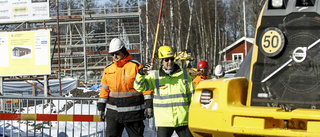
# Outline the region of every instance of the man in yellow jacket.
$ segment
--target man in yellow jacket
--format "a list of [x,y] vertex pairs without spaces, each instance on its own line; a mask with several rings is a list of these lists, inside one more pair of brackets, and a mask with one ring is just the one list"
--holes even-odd
[[106,116],[107,120],[107,132],[106,130],[107,137],[120,137],[125,127],[130,137],[143,137],[144,129],[144,125],[143,120],[145,119],[144,112],[146,107],[143,100],[146,100],[146,103],[152,101],[150,93],[145,92],[142,94],[136,91],[133,87],[134,82],[137,72],[143,66],[138,61],[132,60],[132,55],[129,54],[125,47],[124,43],[121,39],[115,38],[110,41],[109,53],[113,56],[113,63],[109,64],[104,70],[102,79],[101,80],[101,89],[99,99],[97,105],[99,112],[99,117],[101,121],[105,121],[105,108],[107,108]]
[[194,88],[191,77],[185,69],[181,68],[176,64],[174,62],[174,53],[171,47],[167,46],[161,46],[158,51],[158,56],[161,60],[162,65],[159,70],[155,71],[155,73],[151,73],[146,76],[146,71],[150,69],[152,65],[148,64],[138,71],[134,85],[134,88],[139,92],[141,92],[152,89],[153,91],[153,106],[154,112],[155,124],[157,128],[157,137],[168,137],[172,135],[174,131],[181,137],[191,137],[192,135],[188,127],[188,117],[189,107],[192,96],[194,92]]

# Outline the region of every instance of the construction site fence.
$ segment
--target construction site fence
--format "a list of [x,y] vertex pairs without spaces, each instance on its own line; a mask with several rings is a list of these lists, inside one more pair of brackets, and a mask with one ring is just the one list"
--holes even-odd
[[16,137],[25,136],[50,136],[65,136],[72,137],[77,136],[105,136],[106,122],[99,121],[98,111],[96,106],[98,98],[58,97],[30,97],[8,96],[0,96],[1,103],[0,122],[0,136],[12,136]]

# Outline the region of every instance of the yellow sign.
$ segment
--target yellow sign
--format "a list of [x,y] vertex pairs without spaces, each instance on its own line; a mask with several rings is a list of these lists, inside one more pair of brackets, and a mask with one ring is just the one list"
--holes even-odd
[[284,36],[280,29],[273,27],[269,27],[271,28],[267,28],[262,34],[261,40],[261,44],[260,48],[264,55],[271,57],[278,55],[282,50],[284,46],[284,42],[285,42]]
[[34,31],[12,32],[8,32],[0,33],[0,56],[2,61],[0,63],[0,76],[9,76],[32,75],[38,75],[51,74],[50,51],[50,30],[40,30],[38,31]]
[[28,7],[15,7],[13,10],[14,13],[25,12],[29,11],[28,10]]

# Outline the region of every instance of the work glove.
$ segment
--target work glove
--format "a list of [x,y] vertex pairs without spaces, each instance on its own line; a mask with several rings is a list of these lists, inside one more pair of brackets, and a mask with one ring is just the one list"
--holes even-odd
[[97,108],[99,112],[99,118],[101,121],[105,121],[105,111],[106,103],[104,102],[98,102],[97,104]]
[[141,75],[145,75],[147,71],[152,70],[153,66],[153,64],[151,63],[147,63],[147,64],[142,67],[142,68],[138,70],[138,73]]
[[105,121],[105,112],[103,111],[99,111],[99,117],[100,121]]
[[153,99],[147,99],[145,100],[146,108],[144,112],[144,114],[146,118],[150,118],[153,117]]
[[149,118],[153,117],[153,108],[146,108],[144,112],[145,117],[149,119]]

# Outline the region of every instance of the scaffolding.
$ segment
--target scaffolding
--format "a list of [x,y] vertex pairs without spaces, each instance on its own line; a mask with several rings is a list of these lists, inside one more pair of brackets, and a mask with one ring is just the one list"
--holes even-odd
[[93,81],[96,83],[100,80],[103,70],[106,66],[108,64],[112,62],[112,57],[108,55],[109,44],[112,38],[119,38],[124,41],[128,50],[133,57],[133,59],[143,62],[143,59],[141,55],[144,55],[142,33],[142,27],[140,7],[140,0],[135,1],[130,3],[117,0],[108,2],[99,0],[50,0],[50,19],[42,21],[27,21],[19,23],[13,30],[29,30],[43,28],[51,28],[54,30],[51,34],[51,69],[53,74],[58,74],[58,77],[70,76],[71,77],[76,77],[84,83],[89,83]]

